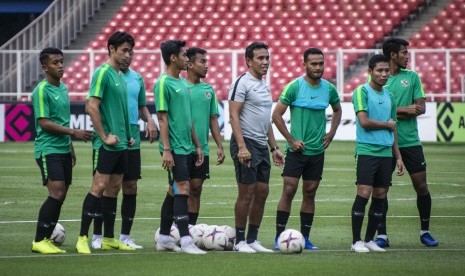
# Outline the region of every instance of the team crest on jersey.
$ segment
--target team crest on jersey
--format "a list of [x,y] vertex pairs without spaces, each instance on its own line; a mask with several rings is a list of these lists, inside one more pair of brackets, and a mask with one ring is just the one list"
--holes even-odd
[[409,83],[407,80],[401,80],[401,85],[404,87],[408,87]]
[[212,97],[210,92],[208,91],[204,91],[205,98],[209,100],[212,98],[210,97]]

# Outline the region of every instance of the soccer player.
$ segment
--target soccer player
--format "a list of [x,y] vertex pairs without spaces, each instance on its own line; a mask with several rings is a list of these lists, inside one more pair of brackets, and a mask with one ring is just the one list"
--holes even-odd
[[[392,179],[392,161],[394,152],[398,169],[397,175],[403,175],[404,167],[397,143],[396,124],[396,102],[393,94],[383,87],[387,81],[389,73],[389,61],[382,55],[374,55],[369,59],[368,72],[371,81],[356,88],[353,94],[352,99],[356,116],[356,175],[357,195],[352,207],[352,226],[353,242],[350,250],[358,253],[371,252],[386,252],[383,248],[379,247],[373,240],[378,224],[383,212],[385,198]],[[361,230],[365,214],[365,208],[371,196],[371,203],[368,216],[368,222],[364,242],[361,239]]]
[[[334,85],[322,78],[324,71],[324,56],[322,50],[315,48],[308,48],[303,55],[303,65],[307,74],[292,81],[285,87],[273,112],[272,119],[278,129],[287,140],[285,165],[283,172],[283,191],[277,208],[276,227],[275,250],[279,250],[277,240],[280,234],[284,231],[290,215],[292,201],[295,195],[300,177],[302,177],[303,183],[302,191],[303,195],[300,212],[301,232],[305,239],[305,249],[314,250],[319,248],[310,242],[309,236],[313,221],[315,209],[315,195],[322,177],[324,162],[324,151],[331,143],[341,120],[342,111],[338,94]],[[333,111],[330,130],[326,134],[326,119],[325,110],[330,104]],[[290,106],[290,118],[291,128],[289,133],[282,116]]]
[[[420,218],[421,231],[420,232],[420,242],[429,247],[438,246],[439,242],[430,234],[429,228],[432,202],[426,179],[426,163],[418,133],[417,117],[425,113],[425,96],[421,81],[417,73],[406,69],[409,58],[408,47],[409,43],[403,39],[391,38],[384,42],[383,47],[383,54],[388,58],[390,67],[390,76],[385,87],[395,96],[397,105],[397,114],[398,122],[397,126],[398,136],[398,143],[402,157],[417,195],[417,206]],[[387,237],[386,222],[386,215],[388,208],[388,202],[386,200],[384,213],[378,228],[378,234],[376,242],[380,247],[389,247],[389,241]]]
[[[143,247],[137,244],[130,237],[130,233],[135,215],[136,209],[137,183],[141,176],[140,134],[138,121],[140,117],[143,121],[147,123],[146,130],[146,137],[149,137],[150,143],[156,140],[157,132],[156,126],[146,105],[146,94],[144,81],[141,75],[129,67],[132,61],[133,55],[131,51],[128,62],[121,67],[122,75],[126,83],[128,95],[129,116],[132,136],[135,140],[134,146],[128,149],[128,169],[124,176],[122,185],[123,197],[121,205],[121,209],[122,225],[120,235],[120,241],[127,245],[136,249],[142,249]],[[97,249],[101,248],[102,240],[102,218],[94,218],[94,233],[92,239],[92,248]]]
[[[159,148],[162,155],[162,167],[168,171],[169,189],[162,205],[159,237],[156,246],[156,251],[180,251],[190,254],[205,254],[206,252],[196,247],[190,236],[188,226],[189,221],[188,204],[190,171],[193,164],[198,167],[202,165],[203,159],[202,147],[198,141],[192,121],[190,96],[185,82],[180,76],[181,71],[186,69],[188,59],[186,55],[186,41],[172,40],[162,42],[160,47],[163,60],[167,67],[166,72],[159,77],[154,88],[155,101],[160,130]],[[170,230],[173,222],[173,218],[179,230],[181,238],[180,243],[180,248],[170,240]],[[193,150],[197,154],[192,154]]]
[[70,129],[70,104],[67,86],[60,81],[64,71],[64,60],[62,51],[56,48],[45,48],[40,53],[39,59],[46,76],[33,90],[32,98],[35,121],[35,126],[37,134],[34,145],[34,156],[41,172],[43,185],[47,187],[49,195],[42,205],[39,212],[35,238],[32,244],[32,251],[45,254],[66,253],[54,245],[50,239],[52,233],[58,221],[63,203],[72,180],[72,168],[76,163],[76,158],[70,137],[86,141],[92,137],[92,131]]
[[192,47],[187,50],[188,63],[187,68],[187,85],[190,92],[192,116],[196,134],[202,147],[204,158],[203,164],[199,167],[192,166],[190,177],[190,190],[188,202],[189,220],[189,224],[195,225],[199,214],[201,193],[203,184],[205,180],[210,178],[209,173],[209,150],[208,141],[210,129],[214,140],[217,146],[217,165],[222,164],[225,158],[223,147],[221,141],[220,129],[218,122],[218,102],[213,88],[208,84],[200,80],[206,77],[208,69],[206,51],[200,48]]
[[[104,236],[102,243],[102,250],[136,250],[114,238],[114,228],[117,205],[117,197],[122,185],[123,177],[128,168],[127,149],[135,144],[131,134],[131,129],[128,111],[128,95],[125,81],[122,75],[121,69],[128,64],[135,43],[133,38],[129,33],[119,31],[112,34],[107,41],[107,47],[109,55],[108,61],[97,68],[93,75],[89,92],[86,110],[90,117],[94,128],[95,138],[93,142],[93,181],[90,191],[85,198],[83,203],[80,234],[76,246],[77,252],[83,254],[90,254],[87,235],[91,223],[94,217],[102,216],[104,225]],[[100,196],[102,214],[98,213]]]
[[[270,62],[270,57],[267,44],[260,42],[254,42],[246,47],[245,55],[248,71],[237,78],[229,88],[229,108],[232,133],[230,144],[230,153],[234,163],[238,192],[235,208],[236,241],[234,247],[235,251],[246,253],[265,252],[272,252],[272,250],[263,247],[257,239],[259,228],[263,217],[264,209],[269,190],[269,182],[271,166],[267,143],[269,145],[275,166],[283,166],[284,157],[277,145],[270,122],[272,99],[269,88],[263,78],[267,74]],[[247,240],[244,234],[248,220]]]

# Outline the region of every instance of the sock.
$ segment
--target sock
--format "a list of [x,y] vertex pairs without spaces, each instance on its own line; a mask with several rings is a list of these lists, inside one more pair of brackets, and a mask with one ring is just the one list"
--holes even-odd
[[431,210],[432,202],[431,197],[429,191],[428,194],[423,196],[417,196],[417,207],[419,212],[421,223],[421,230],[425,231],[429,231],[429,229]]
[[121,208],[122,226],[121,230],[121,234],[129,235],[133,224],[133,220],[135,215],[136,209],[136,194],[123,194],[123,198]]
[[310,231],[312,226],[314,215],[314,213],[308,213],[300,212],[301,230],[302,235],[307,239],[309,238]]
[[365,213],[365,208],[368,201],[368,199],[362,197],[358,195],[357,195],[353,204],[351,218],[352,216],[352,225],[353,243],[354,243],[361,240],[361,230]]
[[200,213],[194,213],[190,212],[188,213],[189,215],[189,224],[194,225],[196,225],[199,214]]
[[42,241],[45,238],[50,238],[51,234],[54,230],[54,226],[52,226],[52,223],[57,216],[57,212],[58,206],[62,203],[58,200],[48,197],[43,203],[40,209],[37,222],[35,241],[38,242]]
[[95,212],[95,215],[93,223],[94,223],[93,235],[100,236],[102,236],[103,215],[102,212],[102,198],[100,198],[98,199],[97,208]]
[[259,225],[257,225],[249,224],[248,226],[247,239],[248,240],[246,240],[248,244],[252,243],[257,240],[258,233],[259,227]]
[[96,214],[96,210],[98,210],[98,206],[99,198],[89,193],[88,193],[85,199],[84,199],[81,218],[81,223],[80,236],[88,236],[88,232],[93,219],[95,218]]
[[376,230],[378,226],[380,218],[383,216],[384,204],[384,199],[376,198],[372,198],[371,204],[370,206],[368,218],[368,223],[365,238],[365,242],[367,242],[372,241],[376,232]]
[[51,223],[51,227],[49,228],[49,232],[47,233],[47,237],[51,237],[52,234],[59,219],[60,213],[61,213],[61,209],[63,204],[63,201],[61,201],[57,200],[57,204],[56,208],[55,217],[54,217],[52,222]]
[[174,207],[173,209],[174,219],[179,230],[180,236],[180,237],[189,236],[189,232],[188,225],[189,221],[188,210],[188,196],[186,195],[175,195],[174,198]]
[[170,234],[171,227],[173,223],[173,215],[174,197],[167,193],[163,202],[161,210],[160,231],[160,235],[164,235],[169,236]]
[[237,244],[242,241],[245,241],[245,227],[236,227],[236,240],[235,244]]
[[388,200],[386,196],[384,203],[384,211],[382,216],[379,221],[378,228],[378,238],[382,238],[384,237],[387,241],[387,232],[386,223],[386,219],[388,208]]
[[102,196],[102,209],[104,228],[104,237],[107,238],[114,238],[114,226],[116,217],[117,203],[117,198]]
[[290,213],[285,211],[279,211],[278,209],[276,217],[276,234],[275,238],[277,239],[281,233],[285,230],[288,220]]
[[119,239],[120,241],[124,241],[130,239],[130,235],[122,234],[120,234],[120,238]]

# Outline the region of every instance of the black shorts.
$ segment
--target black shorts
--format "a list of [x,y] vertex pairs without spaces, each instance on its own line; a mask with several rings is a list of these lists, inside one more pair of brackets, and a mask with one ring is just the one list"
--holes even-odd
[[209,170],[209,156],[204,156],[204,161],[200,167],[196,167],[195,164],[198,155],[194,154],[192,156],[192,162],[190,175],[190,179],[202,179],[200,180],[210,179]]
[[254,184],[258,182],[268,184],[270,176],[271,165],[270,164],[270,157],[267,146],[261,145],[253,140],[244,137],[244,141],[248,150],[251,154],[251,163],[250,167],[243,166],[239,161],[237,156],[238,152],[238,146],[233,135],[230,141],[230,152],[235,168],[236,181],[243,184]]
[[316,155],[304,155],[300,152],[290,152],[289,150],[286,154],[284,170],[282,176],[297,178],[302,177],[303,180],[312,180],[321,181],[322,177],[324,162],[324,153]]
[[141,158],[140,149],[130,149],[132,150],[128,150],[127,156],[128,164],[128,169],[124,176],[123,180],[128,181],[141,179]]
[[391,183],[392,179],[392,172],[391,168],[392,164],[392,157],[380,157],[364,155],[357,155],[356,158],[356,169],[357,179],[356,184],[368,185],[372,186],[376,188],[389,187]]
[[[195,156],[195,154],[182,155],[180,154],[175,154],[174,151],[171,151],[173,157],[174,163],[173,169],[168,171],[168,179],[169,185],[174,187],[173,185],[175,181],[178,182],[189,181],[192,163],[193,156]],[[176,189],[175,192],[176,194]]]
[[64,181],[66,185],[71,185],[72,179],[72,162],[71,153],[67,153],[65,154],[54,154],[42,155],[41,158],[36,159],[36,163],[37,163],[40,169],[42,178],[42,183],[45,187],[49,179],[53,181]]
[[[406,169],[410,175],[413,174],[421,172],[426,171],[426,163],[422,147],[420,144],[419,146],[415,146],[399,148],[403,161],[404,164]],[[396,170],[396,163],[394,160],[393,164],[394,164],[392,171]]]
[[97,150],[93,149],[93,175],[97,171],[102,174],[125,174],[128,170],[128,150],[115,151],[111,151],[107,150],[102,146]]

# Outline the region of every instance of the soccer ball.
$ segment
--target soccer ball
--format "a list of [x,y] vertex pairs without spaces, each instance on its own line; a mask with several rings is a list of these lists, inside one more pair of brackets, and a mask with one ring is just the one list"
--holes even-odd
[[281,234],[278,238],[278,246],[281,253],[301,253],[303,250],[305,246],[305,241],[302,234],[298,231],[293,229],[288,229],[281,233]]
[[224,232],[228,238],[228,243],[227,250],[232,250],[234,245],[236,236],[236,232],[234,228],[230,226],[226,225],[224,225],[220,227],[222,227]]
[[229,242],[227,237],[222,227],[214,225],[215,226],[210,226],[206,229],[202,238],[205,249],[210,250],[225,251],[227,248]]
[[[180,235],[179,231],[175,225],[172,225],[170,231],[170,241],[174,242],[175,244],[179,244],[180,240]],[[158,228],[155,233],[154,240],[155,238],[155,242],[157,242],[159,237],[160,228]]]
[[189,232],[192,239],[192,241],[198,248],[202,248],[204,247],[202,238],[208,225],[204,224],[197,224],[190,228]]
[[58,222],[55,226],[55,227],[50,238],[55,244],[60,245],[65,241],[66,236],[66,232],[63,226],[59,223]]

